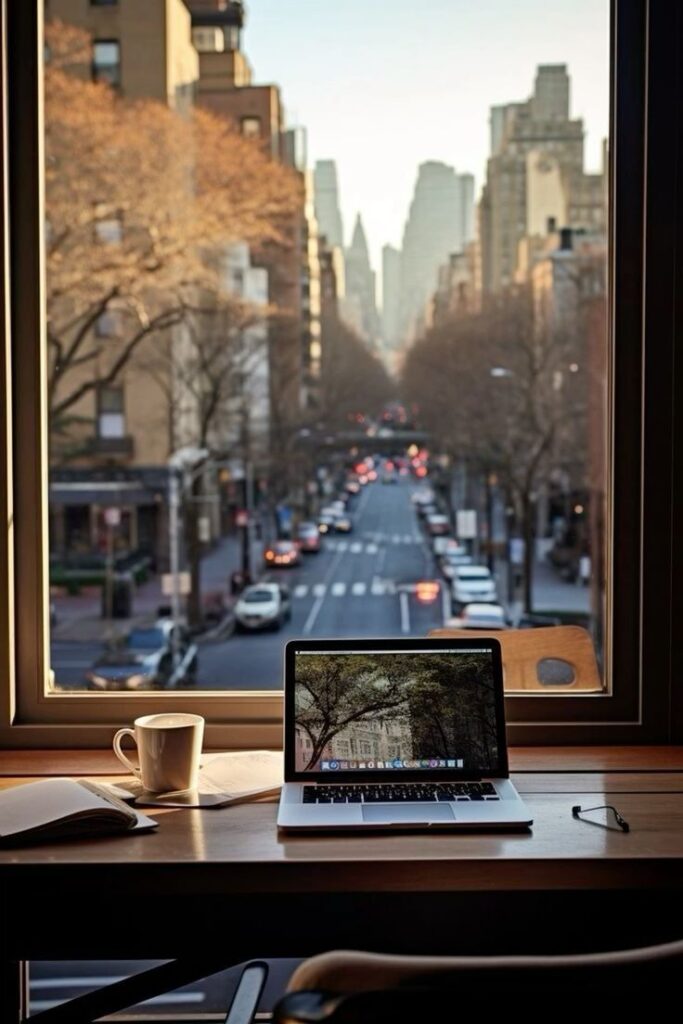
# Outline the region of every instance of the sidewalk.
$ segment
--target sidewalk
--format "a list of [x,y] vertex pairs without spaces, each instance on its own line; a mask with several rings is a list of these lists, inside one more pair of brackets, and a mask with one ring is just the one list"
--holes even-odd
[[[122,635],[138,625],[147,624],[156,618],[159,605],[169,604],[169,598],[161,593],[161,577],[158,575],[134,590],[133,607],[134,614],[129,618],[110,621],[101,617],[101,589],[97,587],[83,588],[80,594],[74,596],[60,595],[51,598],[58,621],[51,631],[51,640],[89,642],[99,642],[108,637]],[[237,534],[222,539],[203,557],[201,565],[201,586],[203,596],[218,591],[228,594],[230,574],[241,565],[241,541]],[[253,554],[255,559],[261,558],[261,545],[256,541]]]
[[[568,582],[562,579],[551,565],[545,561],[536,561],[533,570],[533,609],[535,613],[554,612],[590,614],[590,587]],[[523,606],[518,594],[518,600],[512,603],[507,601],[507,565],[499,560],[496,567],[496,577],[499,595],[504,604],[510,604],[510,613],[521,614]]]

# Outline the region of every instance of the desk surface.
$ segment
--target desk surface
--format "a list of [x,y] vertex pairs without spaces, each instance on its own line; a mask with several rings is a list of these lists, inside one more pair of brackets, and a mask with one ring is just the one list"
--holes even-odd
[[[273,801],[216,810],[156,810],[160,828],[153,833],[0,851],[0,969],[30,959],[95,959],[200,957],[218,941],[229,963],[255,957],[304,956],[327,949],[359,947],[394,952],[497,952],[609,948],[678,935],[683,912],[683,752],[678,748],[611,748],[602,755],[596,750],[513,751],[514,779],[534,813],[535,825],[529,834],[359,834],[304,836],[278,835],[275,825],[277,804]],[[72,752],[64,756],[0,754],[0,785],[13,785],[39,774],[118,774],[111,759]],[[632,826],[628,835],[572,819],[571,805],[613,802]]]
[[[214,810],[151,810],[160,823],[155,833],[96,839],[0,851],[0,875],[18,882],[43,879],[48,887],[79,879],[85,893],[87,874],[106,865],[108,877],[147,894],[167,887],[172,874],[174,890],[201,895],[220,889],[224,893],[384,891],[440,892],[478,889],[499,890],[683,887],[683,759],[680,748],[609,748],[603,771],[516,771],[513,778],[535,816],[533,830],[524,834],[474,834],[438,833],[306,835],[277,834],[275,801]],[[628,834],[573,819],[570,807],[613,802],[632,827]],[[585,751],[546,751],[545,762],[562,768],[568,761],[580,767],[588,763]],[[1,778],[0,785],[13,785],[31,776]],[[88,769],[87,758],[77,758],[81,775]],[[542,763],[539,751],[529,759]],[[51,754],[52,768],[60,759]],[[28,756],[23,767],[32,767]]]

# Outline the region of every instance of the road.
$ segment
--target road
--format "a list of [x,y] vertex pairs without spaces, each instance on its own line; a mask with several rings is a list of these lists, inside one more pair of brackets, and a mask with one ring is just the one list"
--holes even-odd
[[[324,538],[321,552],[304,556],[300,567],[269,572],[262,577],[287,583],[292,593],[292,619],[277,633],[236,634],[220,642],[201,644],[197,685],[203,689],[281,689],[284,642],[290,638],[379,637],[422,636],[430,629],[443,624],[444,606],[441,598],[429,605],[420,605],[414,596],[401,592],[401,584],[427,577],[438,578],[429,546],[409,499],[416,486],[408,477],[393,485],[369,483],[351,505],[354,533]],[[57,641],[52,644],[52,663],[60,686],[72,689],[82,686],[83,674],[101,649],[98,644]]]

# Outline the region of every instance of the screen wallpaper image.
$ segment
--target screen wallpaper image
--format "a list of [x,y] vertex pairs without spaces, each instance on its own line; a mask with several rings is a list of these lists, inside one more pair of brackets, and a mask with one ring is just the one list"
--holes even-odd
[[295,653],[295,771],[458,768],[476,770],[496,769],[498,762],[498,741],[493,664],[490,651],[455,652],[335,653]]

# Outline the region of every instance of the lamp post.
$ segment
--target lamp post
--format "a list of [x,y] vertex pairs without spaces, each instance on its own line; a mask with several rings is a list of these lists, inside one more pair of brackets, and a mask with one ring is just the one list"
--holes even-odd
[[[188,446],[177,450],[168,460],[169,478],[169,565],[172,585],[171,596],[171,606],[173,626],[172,639],[174,666],[178,663],[178,624],[180,616],[180,592],[179,585],[180,553],[179,534],[180,520],[179,513],[181,494],[185,489],[188,477],[191,484],[199,473],[203,471],[205,463],[209,456],[208,450]],[[182,486],[179,476],[183,475]]]

